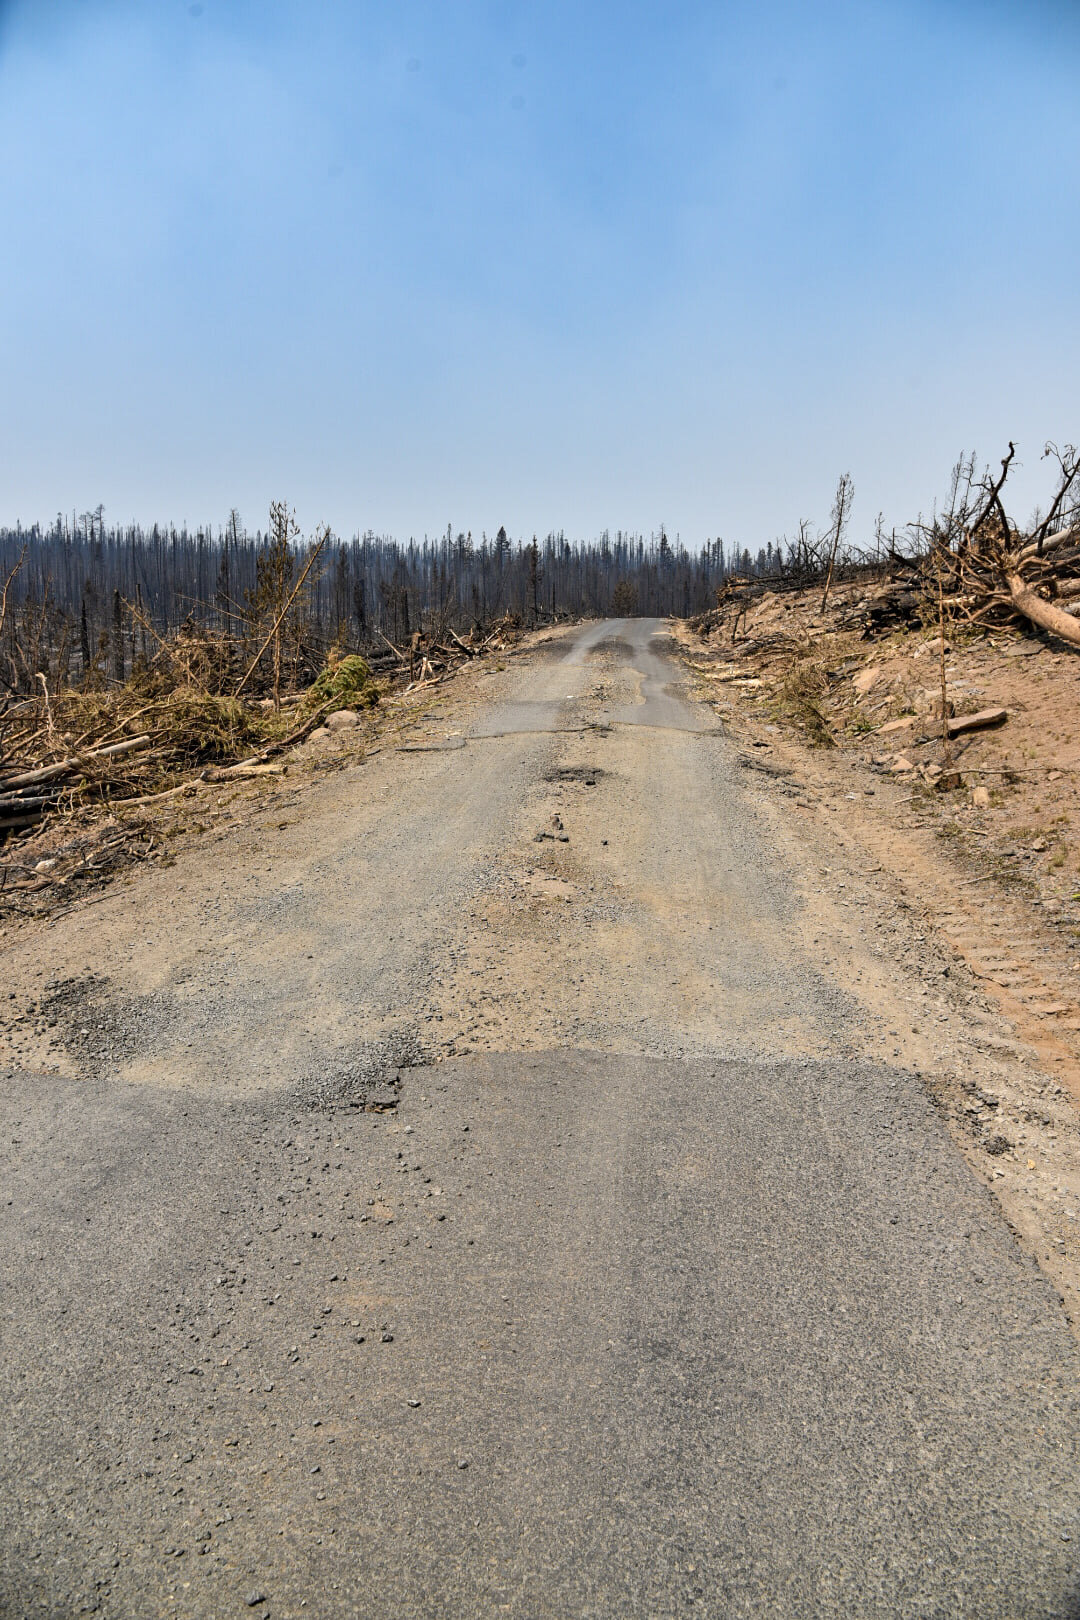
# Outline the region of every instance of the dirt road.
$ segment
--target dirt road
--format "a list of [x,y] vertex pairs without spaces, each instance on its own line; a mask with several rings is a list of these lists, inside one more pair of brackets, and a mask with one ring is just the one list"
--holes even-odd
[[393,744],[313,783],[268,788],[251,823],[8,943],[0,1198],[3,1363],[0,1613],[16,1615],[941,1615],[1080,1616],[1080,1357],[1054,1287],[1013,1237],[990,1190],[967,1167],[929,1098],[937,1070],[981,1072],[987,1031],[927,945],[915,959],[870,891],[795,824],[767,758],[740,751],[684,686],[656,623],[627,620],[553,636],[497,670],[469,672]]

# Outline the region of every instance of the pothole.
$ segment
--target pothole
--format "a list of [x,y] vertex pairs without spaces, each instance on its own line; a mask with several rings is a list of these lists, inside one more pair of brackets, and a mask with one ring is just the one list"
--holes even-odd
[[298,1100],[305,1105],[315,1107],[345,1107],[368,1112],[387,1112],[396,1108],[400,1100],[404,1071],[433,1064],[436,1054],[415,1027],[406,1026],[377,1040],[365,1043],[349,1052],[337,1054],[303,1077],[297,1086]]
[[611,771],[595,766],[576,765],[561,767],[545,773],[542,780],[548,783],[580,783],[586,785],[592,785],[612,775]]
[[163,996],[119,996],[107,979],[91,971],[47,984],[41,999],[41,1012],[49,1031],[50,1046],[64,1048],[78,1063],[82,1072],[97,1075],[125,1060],[152,1050],[167,1019],[169,1009]]

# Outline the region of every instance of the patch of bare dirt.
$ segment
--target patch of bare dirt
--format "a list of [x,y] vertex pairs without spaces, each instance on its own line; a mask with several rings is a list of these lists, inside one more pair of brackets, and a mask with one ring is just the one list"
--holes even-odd
[[[941,640],[929,630],[898,630],[874,640],[835,626],[851,618],[860,586],[841,590],[827,621],[818,614],[820,591],[760,597],[734,640],[725,626],[704,637],[682,624],[677,640],[699,690],[745,747],[747,766],[763,784],[774,784],[778,816],[791,834],[820,848],[823,882],[806,918],[808,929],[837,922],[839,907],[852,907],[837,927],[877,934],[885,963],[878,999],[896,1009],[889,962],[920,970],[944,1029],[961,1019],[973,1055],[962,1064],[914,1052],[896,1020],[896,1055],[923,1065],[924,1078],[973,1167],[991,1185],[1015,1229],[1056,1282],[1074,1323],[1080,1322],[1080,864],[1078,852],[1080,745],[1080,660],[1076,653],[1019,633],[946,633],[945,718],[1004,709],[1000,724],[942,740]],[[873,1001],[875,988],[863,979],[859,993]]]

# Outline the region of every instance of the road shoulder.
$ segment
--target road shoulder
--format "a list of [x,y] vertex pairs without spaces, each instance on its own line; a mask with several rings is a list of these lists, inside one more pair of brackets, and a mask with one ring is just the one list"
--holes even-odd
[[[905,774],[882,770],[858,747],[815,748],[760,695],[762,678],[749,672],[741,692],[702,669],[700,637],[679,625],[676,642],[700,697],[721,717],[741,755],[745,774],[784,848],[805,867],[807,945],[838,967],[873,954],[881,970],[853,986],[869,1007],[890,1015],[890,1058],[918,1070],[973,1171],[990,1187],[1021,1242],[1056,1285],[1075,1332],[1080,1330],[1080,1032],[1076,943],[1054,907],[1039,906],[1030,888],[999,882],[996,868],[970,856],[971,840],[950,835],[948,808]],[[935,1022],[937,1051],[930,1051],[903,1013],[905,997]]]

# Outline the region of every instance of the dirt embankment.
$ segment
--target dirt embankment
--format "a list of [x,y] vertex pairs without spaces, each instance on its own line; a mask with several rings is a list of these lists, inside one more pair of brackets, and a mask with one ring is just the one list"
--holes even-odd
[[[858,587],[845,587],[826,621],[819,616],[820,592],[765,595],[750,610],[733,641],[730,626],[678,627],[678,643],[702,694],[783,791],[785,807],[820,845],[824,883],[837,900],[853,879],[867,886],[875,925],[924,954],[927,974],[939,976],[944,952],[942,1018],[979,1019],[980,1062],[973,1067],[926,1075],[969,1160],[993,1187],[1011,1221],[1058,1284],[1076,1321],[1080,1304],[1080,800],[1080,658],[1067,648],[1015,633],[946,635],[945,714],[957,736],[942,739],[941,641],[932,631],[899,629],[874,639],[835,626],[851,619]],[[965,732],[964,718],[998,709],[1006,714],[989,726]],[[970,992],[965,1007],[950,1006],[952,984]]]

